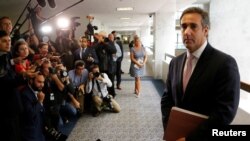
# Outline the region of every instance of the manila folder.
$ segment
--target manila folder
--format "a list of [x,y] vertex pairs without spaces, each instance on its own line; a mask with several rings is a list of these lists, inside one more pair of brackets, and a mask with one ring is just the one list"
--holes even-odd
[[198,113],[197,113],[180,108],[176,107],[172,107],[168,121],[167,126],[165,130],[163,139],[167,141],[175,141],[180,138],[183,137],[185,137],[191,132],[196,129],[198,125],[206,119],[209,117]]

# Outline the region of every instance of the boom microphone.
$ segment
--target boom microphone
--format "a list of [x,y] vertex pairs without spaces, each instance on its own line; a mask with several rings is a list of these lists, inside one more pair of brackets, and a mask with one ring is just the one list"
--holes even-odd
[[56,7],[55,0],[47,0],[49,4],[49,5],[51,8],[55,8]]
[[[51,8],[55,8],[56,7],[55,0],[47,0],[48,3]],[[45,7],[46,5],[46,4],[45,0],[37,0],[38,4],[42,7]]]

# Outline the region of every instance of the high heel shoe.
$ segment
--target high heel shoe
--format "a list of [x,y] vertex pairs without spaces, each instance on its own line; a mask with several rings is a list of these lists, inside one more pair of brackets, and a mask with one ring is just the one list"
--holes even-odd
[[136,96],[134,97],[139,98],[140,97],[140,93],[136,93]]

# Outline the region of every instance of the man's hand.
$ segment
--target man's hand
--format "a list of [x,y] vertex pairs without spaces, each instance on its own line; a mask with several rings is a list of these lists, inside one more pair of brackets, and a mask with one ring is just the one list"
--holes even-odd
[[78,90],[84,94],[85,93],[84,88],[84,84],[81,84],[78,88]]
[[93,72],[90,72],[89,75],[89,80],[92,80],[94,77]]
[[45,94],[41,91],[37,93],[37,97],[38,101],[42,104],[45,97]]
[[89,57],[88,56],[87,61],[92,62],[94,62],[94,58],[93,57]]

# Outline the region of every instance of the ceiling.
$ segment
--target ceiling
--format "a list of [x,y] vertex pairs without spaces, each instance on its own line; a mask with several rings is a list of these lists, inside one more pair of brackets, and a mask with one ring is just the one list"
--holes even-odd
[[[99,20],[101,24],[106,26],[111,29],[116,30],[131,30],[135,29],[144,24],[148,19],[150,14],[157,12],[162,6],[168,3],[169,7],[177,5],[172,5],[174,0],[83,0],[83,1],[69,9],[65,10],[61,15],[68,15],[72,17],[76,16],[81,17],[79,22],[89,22],[86,18],[87,15],[92,15]],[[0,16],[8,16],[12,19],[14,24],[23,11],[29,0],[0,0]],[[76,3],[81,0],[55,0],[56,6],[55,8],[51,8],[47,2],[46,5],[43,9],[42,15],[46,18],[56,15],[56,14],[69,6]],[[119,7],[133,7],[134,9],[133,11],[121,12],[115,10]],[[203,1],[209,1],[207,0],[175,0],[180,3],[190,1],[194,2]],[[31,0],[31,6],[33,7],[37,4],[37,0]],[[127,17],[132,18],[129,20],[121,20],[122,17]]]
[[[121,29],[119,30],[128,29],[133,29],[144,24],[147,19],[149,14],[158,11],[164,3],[165,3],[169,0],[84,0],[78,4],[73,7],[68,9],[62,13],[72,16],[79,16],[83,22],[83,20],[87,21],[86,16],[89,15],[93,15],[97,19],[104,25],[112,29]],[[20,16],[22,11],[25,7],[29,0],[0,0],[0,16],[6,15],[11,17],[15,21]],[[55,0],[56,4],[56,8],[51,8],[47,2],[46,5],[43,9],[43,16],[47,18],[55,14],[73,4],[81,0]],[[115,11],[119,7],[133,7],[134,9],[133,11],[123,12]],[[31,0],[31,4],[33,7],[37,4],[37,0]],[[122,17],[127,17],[132,18],[129,20],[121,20]]]

